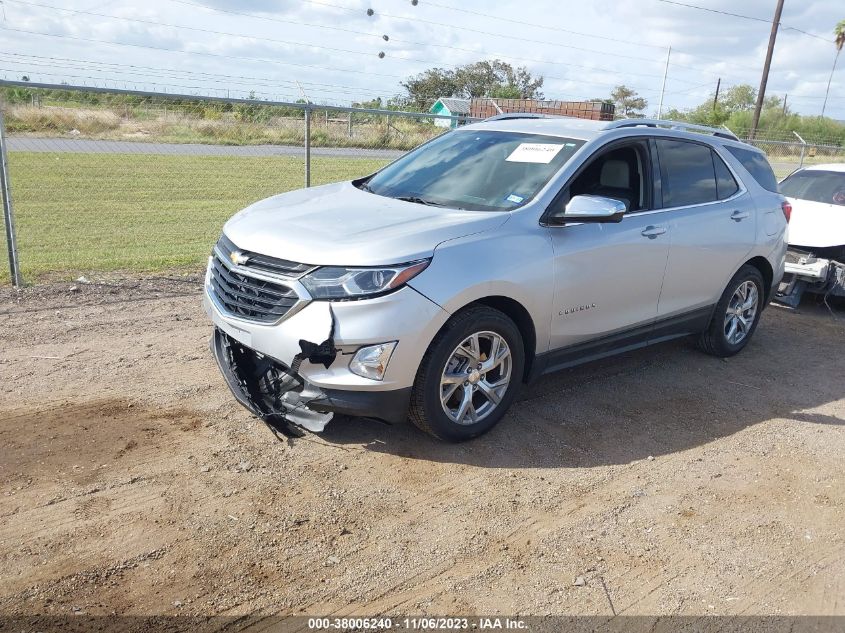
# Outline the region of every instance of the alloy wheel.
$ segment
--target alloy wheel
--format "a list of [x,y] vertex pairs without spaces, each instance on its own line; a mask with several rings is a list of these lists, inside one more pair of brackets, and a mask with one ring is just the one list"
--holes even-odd
[[758,308],[759,300],[759,294],[757,286],[753,281],[744,281],[737,288],[728,303],[724,324],[724,332],[727,342],[733,345],[737,345],[745,339],[753,325]]
[[444,411],[451,421],[463,425],[475,424],[490,415],[500,403],[506,392],[510,383],[512,370],[512,358],[511,351],[505,339],[500,335],[491,331],[483,331],[469,335],[454,349],[446,363],[440,382],[440,400]]

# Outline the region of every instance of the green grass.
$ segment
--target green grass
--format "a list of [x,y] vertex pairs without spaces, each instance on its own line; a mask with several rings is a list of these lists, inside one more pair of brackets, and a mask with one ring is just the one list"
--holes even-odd
[[[235,212],[258,199],[304,186],[303,158],[286,156],[265,157],[173,156],[160,155],[40,153],[9,152],[10,175],[21,266],[25,281],[30,284],[46,276],[70,278],[108,272],[156,272],[202,265],[224,222]],[[387,161],[372,159],[313,157],[312,162],[312,185],[358,177],[374,171]],[[9,281],[7,266],[1,266],[0,279]]]

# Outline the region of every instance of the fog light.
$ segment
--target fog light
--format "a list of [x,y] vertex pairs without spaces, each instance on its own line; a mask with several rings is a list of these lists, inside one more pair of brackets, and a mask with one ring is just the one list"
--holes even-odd
[[359,376],[375,380],[383,380],[384,374],[397,342],[390,342],[364,347],[358,350],[349,365],[350,371]]

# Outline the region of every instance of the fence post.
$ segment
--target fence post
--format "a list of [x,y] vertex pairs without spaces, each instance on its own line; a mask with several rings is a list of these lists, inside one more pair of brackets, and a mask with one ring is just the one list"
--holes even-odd
[[304,108],[305,116],[305,137],[304,141],[305,151],[305,186],[306,188],[310,187],[311,175],[311,141],[310,137],[311,119],[311,109],[310,104],[305,104]]
[[806,142],[797,132],[793,131],[793,134],[798,138],[801,143],[801,152],[800,157],[799,168],[803,167],[804,160],[805,156],[805,152],[807,144]]
[[4,223],[5,227],[11,280],[14,286],[21,287],[23,283],[19,266],[17,244],[16,239],[8,164],[7,145],[5,131],[5,122],[2,104],[0,107],[0,189],[2,190]]

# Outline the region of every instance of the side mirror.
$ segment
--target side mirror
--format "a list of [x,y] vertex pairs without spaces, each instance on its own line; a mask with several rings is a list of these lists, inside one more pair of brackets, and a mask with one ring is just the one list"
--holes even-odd
[[555,218],[562,223],[569,222],[592,223],[617,223],[621,221],[627,209],[627,205],[622,201],[602,196],[590,195],[575,195],[566,206],[564,214]]

